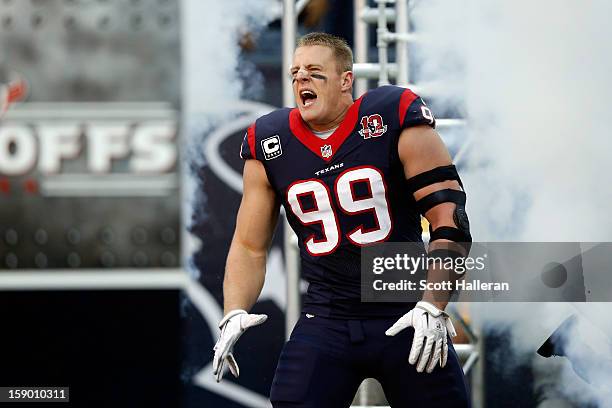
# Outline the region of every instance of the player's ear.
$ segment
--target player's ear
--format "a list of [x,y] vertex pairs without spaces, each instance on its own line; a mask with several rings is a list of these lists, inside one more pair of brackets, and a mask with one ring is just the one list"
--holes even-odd
[[344,91],[350,91],[352,87],[354,78],[353,72],[351,71],[346,71],[342,73],[341,78],[342,79],[341,84],[341,90]]

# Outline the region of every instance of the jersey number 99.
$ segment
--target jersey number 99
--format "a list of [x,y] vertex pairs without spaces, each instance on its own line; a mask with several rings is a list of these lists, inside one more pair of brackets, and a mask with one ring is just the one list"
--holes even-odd
[[[371,213],[375,221],[375,227],[370,228],[360,225],[345,234],[347,239],[356,245],[362,246],[386,240],[391,233],[392,223],[386,193],[386,189],[383,177],[379,170],[373,167],[365,166],[348,169],[340,174],[335,182],[334,191],[340,209],[347,215],[367,213]],[[311,255],[319,256],[331,253],[337,248],[341,240],[341,232],[329,187],[317,178],[295,182],[287,189],[287,200],[293,213],[303,225],[320,224],[323,237],[317,239],[313,233],[303,241],[306,249]],[[366,183],[369,193],[367,197],[356,197],[354,187],[355,183]],[[305,210],[302,206],[301,201],[303,196],[311,196],[314,206]]]

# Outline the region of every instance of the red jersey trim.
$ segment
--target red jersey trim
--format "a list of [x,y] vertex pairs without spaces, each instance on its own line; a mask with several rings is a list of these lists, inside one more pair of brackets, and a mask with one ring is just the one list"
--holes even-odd
[[255,123],[254,123],[248,128],[247,133],[247,140],[252,158],[257,160],[256,156],[255,147]]
[[414,100],[419,97],[409,89],[405,89],[402,94],[400,99],[399,108],[399,120],[400,128],[403,127],[404,120],[408,109]]
[[[289,121],[290,129],[294,136],[306,147],[319,157],[327,162],[331,161],[334,156],[342,144],[353,131],[358,120],[359,110],[360,104],[363,96],[353,102],[349,108],[345,117],[337,129],[326,139],[321,139],[312,133],[312,132],[304,122],[301,116],[298,108],[292,109],[289,116]],[[333,153],[328,157],[323,157],[322,152],[322,148],[326,145],[330,145]]]

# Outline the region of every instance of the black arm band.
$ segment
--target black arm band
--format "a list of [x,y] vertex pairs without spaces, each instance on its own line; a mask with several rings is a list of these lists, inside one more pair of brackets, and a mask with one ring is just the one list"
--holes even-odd
[[454,165],[450,165],[446,166],[441,166],[425,172],[416,175],[405,181],[410,192],[413,193],[429,185],[450,180],[456,180],[463,189],[463,185]]
[[457,228],[445,226],[442,226],[430,232],[430,242],[436,240],[443,239],[455,242],[461,243],[465,242],[469,243],[472,242],[472,238],[470,234],[463,231]]
[[469,229],[465,230],[459,229],[454,227],[442,226],[432,231],[430,227],[430,237],[429,242],[442,239],[452,241],[458,243],[465,251],[465,255],[460,256],[466,256],[470,251],[472,243],[472,238]]
[[420,213],[423,215],[432,208],[437,205],[446,202],[452,202],[460,206],[464,206],[466,202],[466,197],[465,192],[457,190],[449,189],[444,189],[432,193],[424,197],[416,202],[417,207]]
[[448,258],[452,258],[454,260],[465,257],[465,255],[458,251],[451,249],[436,249],[434,250],[433,250],[426,255],[429,257],[434,257],[444,259]]

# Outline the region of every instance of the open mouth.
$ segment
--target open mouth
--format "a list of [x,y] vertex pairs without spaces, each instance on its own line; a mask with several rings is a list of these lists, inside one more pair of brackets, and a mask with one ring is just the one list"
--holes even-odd
[[317,97],[316,93],[314,91],[308,90],[301,90],[300,93],[301,100],[304,107],[307,107],[311,105],[316,101]]

